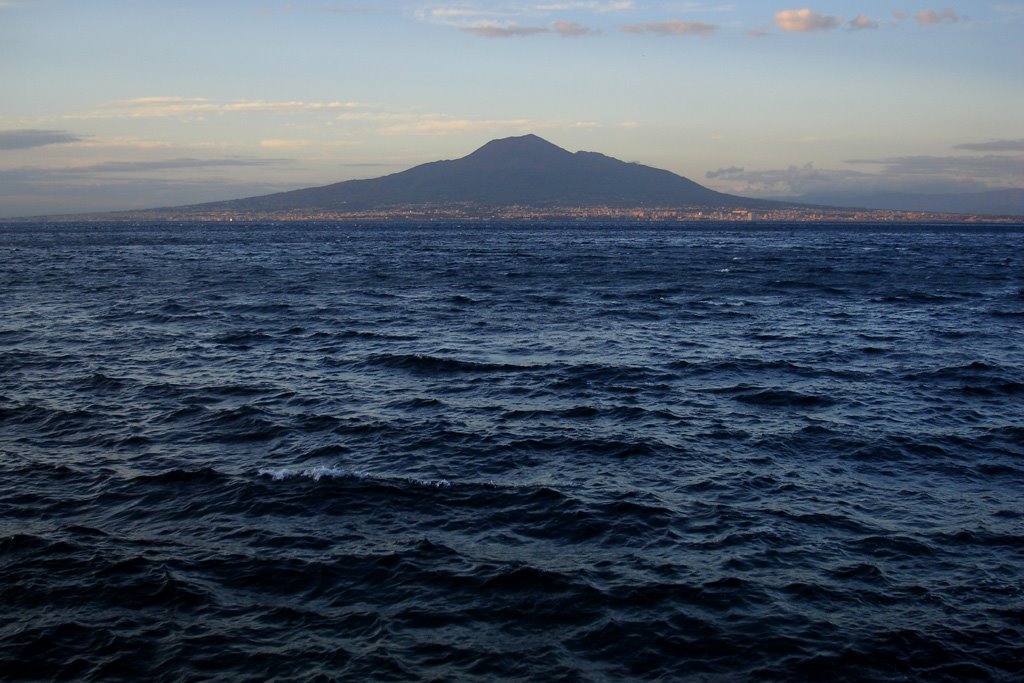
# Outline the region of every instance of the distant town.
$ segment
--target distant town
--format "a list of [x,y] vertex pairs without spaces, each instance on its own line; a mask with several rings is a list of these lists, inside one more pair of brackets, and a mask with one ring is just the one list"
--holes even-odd
[[848,209],[830,207],[788,206],[767,209],[719,208],[705,206],[677,207],[627,208],[604,206],[565,207],[509,206],[483,206],[469,203],[443,205],[411,205],[359,211],[345,211],[316,208],[264,211],[191,207],[124,211],[113,213],[40,217],[34,220],[65,221],[186,221],[209,222],[307,221],[312,222],[535,222],[558,221],[599,223],[604,222],[682,223],[723,222],[811,223],[818,222],[883,223],[1020,223],[1024,218],[1017,216],[998,216],[890,210]]

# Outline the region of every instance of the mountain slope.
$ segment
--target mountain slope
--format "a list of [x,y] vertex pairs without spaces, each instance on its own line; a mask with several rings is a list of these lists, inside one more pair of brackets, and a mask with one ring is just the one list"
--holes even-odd
[[748,199],[713,191],[683,177],[664,170],[622,161],[594,152],[569,152],[532,134],[491,141],[467,156],[459,159],[427,163],[402,172],[374,179],[347,181],[325,186],[191,207],[204,210],[281,211],[300,209],[353,210],[378,209],[397,206],[450,204],[463,202],[492,206],[687,206],[700,205],[724,207],[779,206],[775,202]]

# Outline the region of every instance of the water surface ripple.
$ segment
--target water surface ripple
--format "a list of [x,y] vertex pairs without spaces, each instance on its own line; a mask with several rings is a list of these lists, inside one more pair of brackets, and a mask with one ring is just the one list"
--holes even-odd
[[0,677],[9,679],[152,680],[607,681],[859,680],[1008,681],[1024,677],[1024,229],[842,227],[775,229],[515,226],[145,225],[2,226],[0,245]]

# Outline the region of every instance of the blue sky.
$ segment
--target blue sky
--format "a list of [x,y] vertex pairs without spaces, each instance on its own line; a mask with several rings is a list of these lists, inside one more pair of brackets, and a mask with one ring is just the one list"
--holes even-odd
[[824,190],[966,191],[1024,186],[1024,2],[837,2],[634,0],[292,0],[0,0],[0,216],[162,206],[236,197],[392,173],[427,161],[464,156],[490,139],[533,132],[571,151],[584,149],[671,170],[716,189],[759,196],[790,196]]

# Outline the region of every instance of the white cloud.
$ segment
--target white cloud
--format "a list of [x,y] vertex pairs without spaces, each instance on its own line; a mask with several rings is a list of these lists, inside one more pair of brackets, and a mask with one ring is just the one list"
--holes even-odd
[[843,24],[843,19],[837,16],[820,14],[804,7],[803,9],[778,11],[774,16],[775,23],[782,30],[788,32],[808,32],[822,30],[831,30]]
[[713,34],[719,27],[718,25],[708,24],[701,22],[691,22],[674,20],[670,21],[624,25],[620,28],[624,31],[630,33],[651,33],[664,36],[683,36],[692,35],[707,36]]

